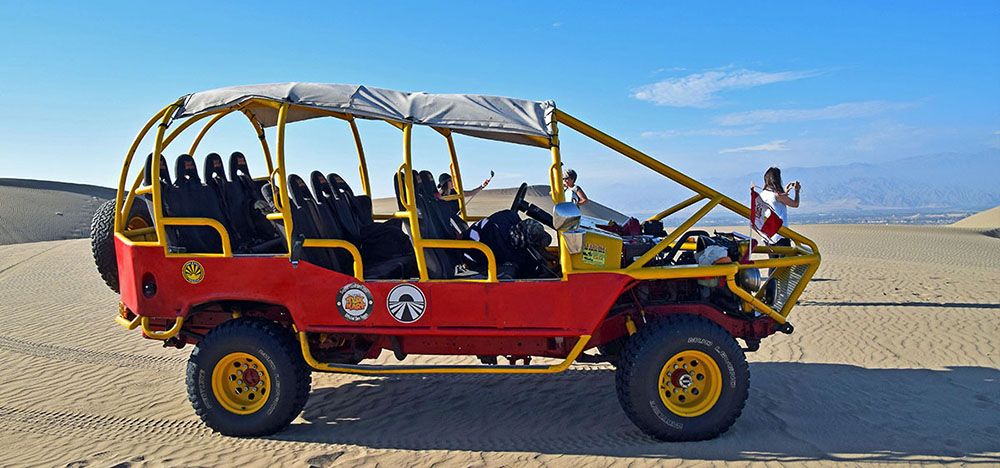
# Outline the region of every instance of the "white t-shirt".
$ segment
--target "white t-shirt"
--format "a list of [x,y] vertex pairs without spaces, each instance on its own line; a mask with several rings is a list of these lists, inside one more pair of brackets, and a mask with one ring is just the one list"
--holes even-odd
[[565,196],[572,202],[575,204],[579,204],[580,198],[578,192],[580,189],[580,185],[575,185],[572,187],[567,187],[565,192]]
[[[783,226],[788,226],[787,206],[776,198],[778,193],[766,189],[761,191],[760,195],[762,200],[772,207],[774,211],[782,221]],[[771,243],[775,243],[783,237],[776,233],[770,238]]]

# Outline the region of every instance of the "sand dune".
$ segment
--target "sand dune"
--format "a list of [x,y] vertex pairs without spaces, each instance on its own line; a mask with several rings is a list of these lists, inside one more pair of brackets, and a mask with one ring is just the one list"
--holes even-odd
[[[707,442],[672,444],[654,442],[636,429],[620,410],[614,392],[614,371],[603,365],[576,365],[568,372],[551,376],[414,376],[378,378],[315,374],[313,392],[303,413],[288,430],[267,439],[243,440],[212,435],[197,419],[185,397],[184,368],[190,349],[166,349],[114,324],[116,298],[95,273],[86,239],[0,246],[0,370],[0,465],[192,465],[279,464],[284,466],[385,465],[643,466],[709,462],[742,464],[765,460],[870,463],[927,461],[1000,464],[1000,336],[996,325],[1000,304],[1000,240],[967,230],[944,227],[802,226],[823,247],[824,263],[791,319],[797,332],[766,339],[760,352],[751,354],[752,391],[744,414],[724,437]],[[416,357],[413,362],[456,362],[454,357]],[[380,361],[394,362],[387,352]]]
[[1000,230],[1000,206],[998,206],[967,217],[952,224],[955,227],[986,229],[995,229]]
[[115,191],[111,189],[89,185],[21,179],[0,179],[0,245],[29,242],[89,237],[90,225],[93,214],[104,201],[114,197]]

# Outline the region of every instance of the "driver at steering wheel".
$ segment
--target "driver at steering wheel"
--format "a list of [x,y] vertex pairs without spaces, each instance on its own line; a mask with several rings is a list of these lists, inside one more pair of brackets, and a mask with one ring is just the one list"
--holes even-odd
[[[547,266],[542,252],[551,242],[552,238],[545,230],[541,223],[533,219],[522,219],[512,210],[502,210],[473,224],[463,235],[464,239],[485,243],[493,252],[497,263],[498,277],[503,279],[548,277],[556,275]],[[476,250],[470,250],[464,254],[471,270],[484,271],[489,267],[485,255]]]

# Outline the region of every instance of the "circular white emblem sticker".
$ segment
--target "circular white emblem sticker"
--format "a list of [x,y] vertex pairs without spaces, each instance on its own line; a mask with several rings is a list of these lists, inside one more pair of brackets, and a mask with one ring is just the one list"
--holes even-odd
[[373,307],[373,299],[371,293],[364,285],[355,283],[350,283],[341,288],[338,293],[336,304],[339,312],[346,320],[355,322],[364,320],[369,317]]
[[390,292],[387,299],[387,307],[394,318],[403,323],[411,323],[420,319],[424,313],[426,306],[425,296],[419,288],[411,284],[404,283],[396,286]]

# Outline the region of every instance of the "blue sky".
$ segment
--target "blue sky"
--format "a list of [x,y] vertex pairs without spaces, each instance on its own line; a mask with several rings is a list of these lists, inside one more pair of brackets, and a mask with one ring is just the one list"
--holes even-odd
[[[274,3],[256,2],[0,3],[0,95],[5,111],[0,116],[0,177],[22,177],[114,185],[122,155],[147,117],[181,94],[229,85],[291,81],[358,83],[410,91],[492,94],[557,102],[558,106],[663,161],[699,177],[751,173],[771,165],[816,166],[858,161],[881,161],[944,151],[974,152],[1000,147],[1000,2],[769,2],[765,5],[668,3],[656,2],[626,6],[608,2],[432,3]],[[496,185],[545,182],[546,151],[463,138],[458,141],[466,179],[480,179],[496,169]],[[334,169],[353,176],[352,148],[344,125],[325,120],[290,129],[289,156],[293,170]],[[615,199],[614,191],[646,177],[639,168],[582,139],[564,135],[563,158],[581,173],[581,182],[595,198]],[[389,175],[401,157],[398,131],[372,124],[361,127],[372,159],[376,194],[387,194]],[[256,141],[241,121],[226,122],[201,146],[207,151],[255,150]],[[418,133],[417,161],[438,173],[446,167],[443,142]]]

